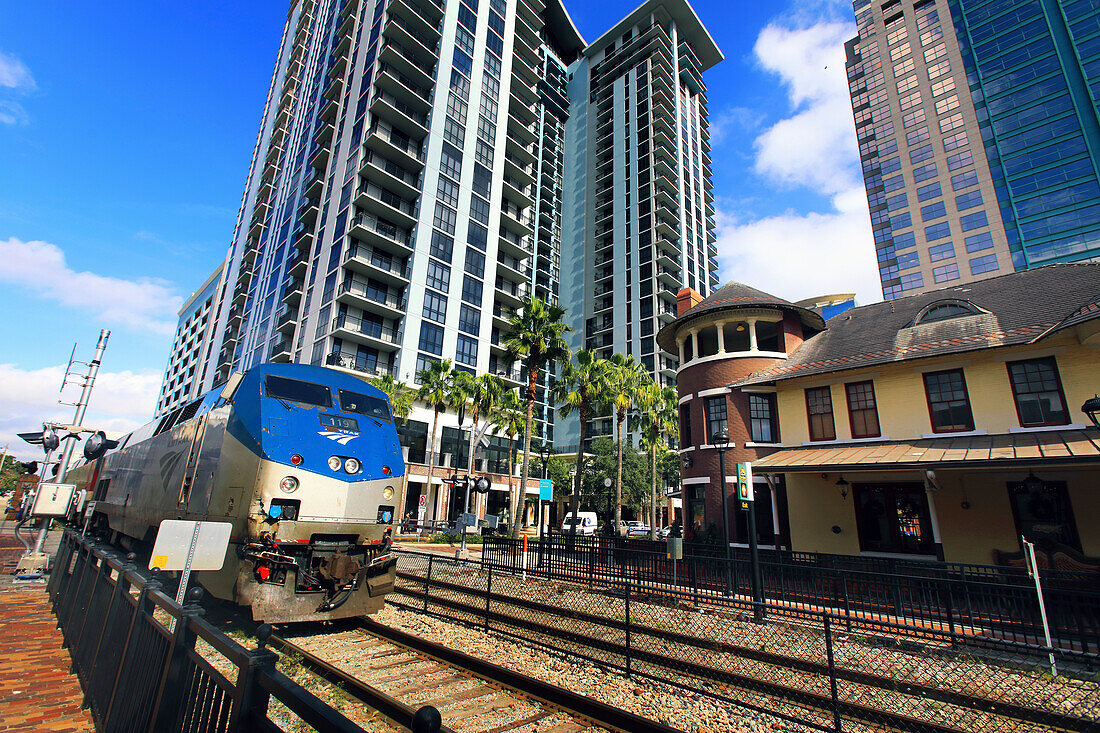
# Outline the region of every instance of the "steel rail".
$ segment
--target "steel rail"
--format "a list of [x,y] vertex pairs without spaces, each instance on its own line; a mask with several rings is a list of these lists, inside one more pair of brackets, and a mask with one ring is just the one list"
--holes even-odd
[[[801,704],[825,712],[830,712],[834,706],[830,698],[807,691],[735,673],[715,669],[689,661],[635,648],[627,649],[624,645],[606,640],[596,640],[585,635],[546,625],[493,610],[488,616],[495,621],[586,646],[590,646],[673,670],[679,669],[701,679],[723,682],[754,692],[762,691],[778,699]],[[1043,723],[1066,730],[1087,731],[1100,730],[1100,725],[1093,721],[1007,703],[981,701],[981,705],[970,708],[1017,720]],[[842,714],[871,723],[883,723],[907,730],[929,733],[953,733],[960,730],[950,726],[919,720],[906,715],[839,699],[837,706]],[[890,691],[932,693],[931,697],[945,701],[953,697],[954,703],[969,708],[967,704],[979,700],[968,695],[878,678],[862,673],[843,674],[838,669],[838,677]],[[478,617],[484,617],[485,609],[481,603],[477,607],[452,599],[433,595],[432,602]],[[543,611],[549,610],[561,614],[562,610],[537,602],[492,595],[499,603]],[[596,617],[583,612],[566,610],[564,616],[617,628],[624,626],[624,622]],[[481,599],[485,592],[444,581],[433,581],[434,585]],[[421,591],[397,587],[396,594],[420,600],[423,596]],[[808,672],[813,663],[790,664],[786,666]],[[757,653],[752,656],[761,660],[772,655]],[[645,676],[668,682],[667,679],[647,674]],[[646,634],[662,633],[644,629]]]
[[[376,688],[366,684],[321,658],[277,634],[272,634],[268,643],[283,652],[300,655],[305,663],[316,674],[329,682],[342,685],[351,696],[380,713],[399,725],[411,729],[417,710]],[[457,733],[451,728],[443,724],[439,729],[439,733]]]
[[[932,687],[915,682],[900,681],[838,666],[834,673],[837,679],[874,688],[916,696],[1025,722],[1035,723],[1067,730],[1095,730],[1087,720],[1053,711],[1034,708],[1012,702],[978,697],[958,690],[948,690]],[[738,656],[804,673],[829,676],[827,664],[788,657],[775,653],[726,642],[700,639],[678,632],[631,624],[631,631],[661,640]],[[494,593],[489,598],[496,603],[548,614],[623,631],[627,628],[624,620],[606,618],[574,609],[562,609],[539,601],[505,596]],[[484,590],[472,590],[466,586],[441,580],[433,580],[432,584],[479,598],[484,597]],[[399,570],[398,577],[420,583],[423,577]],[[642,650],[630,649],[630,655],[642,654]],[[606,649],[607,642],[600,640],[599,644]],[[433,597],[432,601],[441,602],[441,598]],[[408,595],[414,595],[401,589],[396,589]],[[484,615],[484,609],[479,609],[479,614]]]

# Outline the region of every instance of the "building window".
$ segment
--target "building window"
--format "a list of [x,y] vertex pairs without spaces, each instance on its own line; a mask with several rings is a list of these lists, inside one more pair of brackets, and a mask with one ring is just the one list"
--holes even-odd
[[1029,541],[1055,547],[1062,545],[1070,547],[1080,552],[1082,548],[1067,492],[1067,484],[1063,481],[1024,481],[1007,483],[1017,536],[1021,535]]
[[432,291],[425,291],[424,307],[423,314],[424,318],[441,323],[445,322],[447,298]]
[[922,483],[876,484],[865,484],[855,483],[853,487],[860,551],[931,555],[935,552],[927,496]]
[[459,335],[457,340],[456,357],[456,363],[472,366],[476,366],[478,349],[478,344],[476,339],[467,336]]
[[933,277],[935,283],[941,283],[959,279],[960,275],[957,263],[951,263],[933,268]]
[[424,351],[441,356],[443,349],[444,328],[427,322],[422,322],[419,343],[419,348]]
[[933,432],[957,432],[974,430],[974,423],[962,369],[936,372],[925,373],[923,376]]
[[805,390],[810,436],[811,441],[835,440],[836,435],[831,400],[831,388],[827,386]]
[[693,445],[691,429],[691,417],[690,402],[680,405],[679,410],[680,418],[679,422],[680,430],[680,444],[681,448],[686,448]]
[[972,276],[988,272],[998,270],[998,263],[996,253],[971,259],[969,262]]
[[706,398],[707,436],[707,441],[713,444],[714,438],[719,432],[726,431],[728,436],[727,415],[727,403],[725,395],[721,396]]
[[1007,363],[1009,374],[1020,424],[1025,427],[1068,424],[1069,420],[1056,363],[1053,357]]
[[779,443],[779,435],[776,405],[776,396],[772,394],[749,394],[749,401],[751,438],[753,442],[764,443]]
[[852,438],[869,438],[881,436],[874,390],[872,381],[845,384],[848,405]]

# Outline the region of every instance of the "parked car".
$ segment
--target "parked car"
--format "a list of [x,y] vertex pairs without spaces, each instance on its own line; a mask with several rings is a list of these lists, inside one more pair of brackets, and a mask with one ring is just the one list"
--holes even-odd
[[648,536],[650,529],[648,525],[644,522],[635,520],[627,522],[626,535],[630,537]]

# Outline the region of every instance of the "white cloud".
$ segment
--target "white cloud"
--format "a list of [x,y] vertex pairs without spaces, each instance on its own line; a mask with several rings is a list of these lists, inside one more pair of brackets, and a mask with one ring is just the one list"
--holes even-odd
[[801,27],[787,27],[773,23],[761,30],[754,48],[759,66],[778,77],[787,93],[791,114],[770,126],[755,139],[754,171],[779,189],[806,188],[827,198],[829,205],[824,211],[794,211],[758,218],[743,212],[731,213],[729,204],[719,203],[718,250],[724,276],[793,300],[830,293],[855,292],[861,304],[882,299],[865,193],[862,182],[845,71],[843,43],[856,33],[852,23],[829,21]]
[[23,91],[34,90],[36,84],[32,74],[22,61],[13,55],[0,52],[0,86]]
[[88,311],[102,320],[164,335],[173,334],[177,321],[176,316],[183,299],[172,293],[169,283],[161,279],[147,278],[129,280],[87,272],[76,272],[67,266],[64,253],[58,246],[42,241],[22,241],[13,237],[5,241],[0,240],[0,260],[5,266],[0,271],[0,281],[35,291],[42,297],[56,301],[71,308]]
[[[63,394],[58,393],[65,367],[61,365],[34,370],[24,370],[13,364],[0,364],[0,446],[6,444],[20,460],[40,460],[43,456],[39,447],[29,445],[18,438],[17,433],[39,431],[43,421],[70,422],[74,414],[74,407],[58,404],[59,397],[73,403],[79,395],[79,389],[74,385],[67,386]],[[124,371],[120,372],[99,372],[84,421],[85,426],[117,432],[128,432],[151,419],[163,375],[152,372],[138,373]]]

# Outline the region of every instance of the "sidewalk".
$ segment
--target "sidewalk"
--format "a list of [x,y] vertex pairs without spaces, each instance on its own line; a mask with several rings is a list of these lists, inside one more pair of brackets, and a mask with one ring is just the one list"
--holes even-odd
[[49,731],[60,733],[95,731],[90,713],[82,708],[83,696],[79,682],[69,671],[71,662],[68,652],[61,647],[62,639],[49,606],[44,584],[27,585],[5,585],[0,592],[0,731]]

